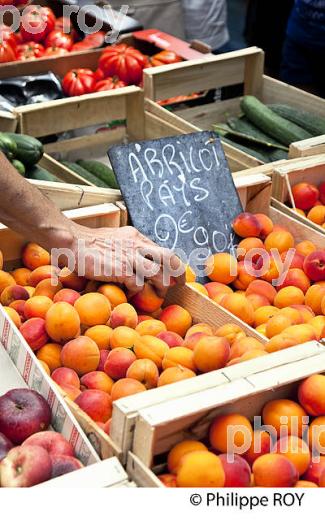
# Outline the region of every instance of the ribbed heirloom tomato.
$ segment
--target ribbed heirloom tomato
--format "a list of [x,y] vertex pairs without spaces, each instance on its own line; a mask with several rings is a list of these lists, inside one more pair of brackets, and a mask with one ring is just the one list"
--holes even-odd
[[21,44],[17,46],[17,59],[22,61],[23,60],[39,58],[39,57],[43,56],[45,50],[43,46],[43,45],[40,44],[32,41],[30,42],[26,42],[25,44]]
[[74,44],[73,49],[75,51],[80,51],[93,49],[102,47],[105,41],[105,34],[102,30],[92,34],[86,35],[84,39],[81,41]]
[[44,57],[46,56],[50,57],[51,56],[60,56],[68,54],[68,51],[65,49],[61,47],[52,46],[46,48],[44,53]]
[[129,47],[125,44],[120,44],[118,45],[113,45],[104,50],[99,60],[99,68],[102,69],[106,77],[118,76],[123,81],[128,84],[134,84],[136,85],[140,83],[142,79],[142,72],[146,65],[146,58],[141,52],[131,47]]
[[128,86],[122,81],[115,77],[113,78],[108,78],[104,80],[98,82],[95,87],[94,92],[98,92],[117,89],[120,88]]
[[63,48],[67,50],[71,50],[73,46],[73,39],[71,35],[67,34],[66,34],[60,30],[54,30],[50,32],[46,38],[45,43],[46,47],[54,47],[52,46]]
[[95,73],[89,69],[82,68],[78,69],[74,69],[68,72],[64,78],[62,82],[62,86],[64,93],[68,96],[77,96],[93,92],[95,87],[96,83]]
[[1,43],[6,42],[10,44],[13,49],[17,44],[17,40],[15,34],[11,29],[11,28],[4,24],[0,24],[0,39]]
[[33,41],[37,42],[41,41],[54,29],[55,25],[55,16],[53,12],[50,8],[37,6],[30,6],[23,10],[20,32],[22,37],[24,41]]
[[15,61],[16,57],[16,55],[15,51],[7,41],[0,43],[0,63],[5,63]]

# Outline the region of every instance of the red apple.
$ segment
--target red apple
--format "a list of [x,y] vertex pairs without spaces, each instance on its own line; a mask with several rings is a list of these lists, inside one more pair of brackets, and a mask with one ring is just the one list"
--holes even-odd
[[12,443],[4,434],[0,433],[0,462],[14,446]]
[[318,250],[311,253],[306,257],[304,261],[303,270],[310,280],[317,282],[318,281],[325,281],[325,250]]
[[84,467],[82,463],[76,458],[72,456],[64,455],[51,455],[52,467],[52,479],[79,469]]
[[41,483],[50,479],[52,475],[52,463],[49,455],[44,448],[37,446],[14,447],[0,463],[1,486],[14,488],[23,487],[30,487]]
[[37,432],[46,430],[49,426],[51,421],[51,410],[45,399],[35,391],[27,389],[14,389],[0,397],[0,432],[4,434],[11,441],[15,444],[20,444],[29,437]]
[[36,433],[24,441],[23,446],[41,446],[48,452],[51,457],[57,455],[74,456],[74,452],[73,448],[69,442],[64,438],[62,434],[52,431],[45,431]]

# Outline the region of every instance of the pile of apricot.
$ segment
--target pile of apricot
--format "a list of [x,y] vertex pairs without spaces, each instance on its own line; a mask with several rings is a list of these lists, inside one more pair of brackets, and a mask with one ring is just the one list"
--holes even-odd
[[207,439],[203,442],[193,439],[183,441],[174,446],[168,454],[167,463],[168,472],[159,476],[160,480],[168,487],[296,487],[304,488],[311,487],[325,487],[325,443],[325,376],[317,374],[307,378],[299,385],[296,399],[278,399],[267,402],[261,411],[260,424],[264,425],[264,429],[254,429],[251,421],[239,412],[226,415],[218,415],[210,426]]
[[325,181],[319,186],[305,182],[300,182],[292,187],[292,194],[296,208],[295,211],[314,223],[324,228],[325,228]]

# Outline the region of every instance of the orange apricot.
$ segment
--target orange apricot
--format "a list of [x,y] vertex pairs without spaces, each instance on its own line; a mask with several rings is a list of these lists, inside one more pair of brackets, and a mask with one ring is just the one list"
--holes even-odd
[[264,243],[266,250],[270,252],[272,249],[276,249],[280,253],[294,247],[294,243],[295,243],[293,235],[289,231],[285,231],[279,230],[281,231],[272,231],[266,238]]
[[158,387],[159,387],[174,383],[187,379],[191,378],[196,376],[195,372],[191,370],[181,366],[177,366],[168,368],[161,373],[158,380]]
[[206,273],[210,280],[216,282],[226,284],[230,284],[236,279],[237,275],[237,261],[233,256],[228,253],[216,253],[216,254],[208,258],[206,266]]
[[307,215],[307,219],[318,225],[323,225],[325,222],[325,205],[319,205],[310,209],[310,210]]
[[128,348],[132,349],[134,347],[136,339],[139,339],[140,336],[137,331],[129,327],[121,326],[112,330],[110,337],[110,346],[112,349],[121,347]]
[[164,323],[168,331],[174,332],[178,334],[183,338],[192,324],[192,318],[189,312],[184,308],[179,305],[170,305],[164,308],[160,316],[160,320]]
[[46,329],[49,336],[52,340],[59,343],[63,343],[74,338],[79,334],[80,328],[80,319],[78,314],[74,307],[67,303],[63,302],[59,302],[53,304],[48,311],[45,318],[46,324]]
[[170,451],[168,455],[167,462],[168,469],[171,473],[176,474],[182,458],[185,455],[194,451],[208,451],[208,448],[201,442],[194,440],[184,440],[175,445]]
[[17,284],[17,285],[24,286],[29,285],[31,270],[27,268],[17,268],[11,273]]
[[102,325],[106,324],[110,317],[111,313],[111,308],[109,300],[103,295],[99,293],[88,293],[83,295],[75,301],[74,306],[79,315],[81,324],[87,327],[91,327],[97,325]]
[[323,314],[322,311],[322,300],[325,296],[325,287],[323,287],[319,285],[312,285],[307,291],[305,295],[305,304],[311,308],[313,312],[317,315],[319,315]]
[[21,320],[20,316],[16,310],[14,308],[5,306],[3,308],[6,313],[10,318],[18,329],[20,328],[22,323]]
[[157,336],[162,332],[166,332],[167,330],[166,326],[162,321],[154,319],[149,319],[151,320],[146,320],[139,324],[137,326],[135,330],[140,335],[148,335]]
[[264,424],[273,427],[279,436],[286,434],[287,435],[294,435],[300,437],[302,435],[306,417],[306,411],[297,403],[288,399],[279,399],[270,401],[263,407],[262,415]]
[[62,284],[58,281],[54,280],[51,278],[47,278],[42,280],[36,285],[35,290],[33,295],[36,296],[46,296],[51,299],[53,300],[56,294],[63,288]]
[[54,343],[47,343],[37,351],[37,358],[41,361],[45,362],[49,368],[51,372],[62,366],[61,363],[61,352],[62,348],[61,345]]
[[234,414],[223,415],[216,417],[210,426],[209,437],[210,443],[213,448],[214,449],[222,453],[233,453],[239,448],[243,449],[247,445],[246,452],[252,441],[253,431],[250,421],[244,416],[239,414],[233,413]]
[[300,305],[305,303],[305,297],[303,292],[300,288],[293,286],[288,286],[279,290],[274,300],[274,306],[280,309],[290,306],[293,303]]
[[223,283],[217,282],[209,282],[204,286],[207,291],[210,298],[212,299],[216,296],[220,294],[224,294],[227,293],[229,294],[233,292],[232,288],[227,285]]
[[259,219],[254,215],[248,212],[243,212],[234,219],[232,223],[232,227],[235,233],[239,236],[243,238],[250,237],[259,237],[262,230],[262,226]]
[[214,335],[218,337],[222,337],[226,338],[230,345],[230,346],[237,340],[239,340],[246,337],[246,333],[238,325],[229,323],[222,326],[217,329]]
[[105,325],[96,325],[89,328],[85,331],[84,335],[92,339],[97,345],[100,350],[105,350],[109,348],[110,344],[110,340],[113,330],[109,326]]
[[156,365],[152,360],[148,359],[136,359],[129,367],[126,374],[126,378],[136,379],[146,387],[146,389],[151,389],[157,387],[159,375],[159,371]]
[[279,453],[283,455],[294,464],[300,476],[304,474],[307,470],[310,464],[311,460],[311,454],[308,446],[303,440],[296,436],[291,436],[281,438],[278,440],[275,448],[277,453]]
[[125,303],[127,303],[127,298],[123,290],[115,284],[108,283],[102,285],[98,288],[98,292],[104,295],[110,302],[112,310],[113,309],[118,305]]
[[13,276],[10,274],[2,270],[0,270],[0,296],[6,287],[17,285],[16,284],[16,282]]
[[91,338],[84,336],[79,336],[79,337],[70,341],[63,346],[61,353],[61,362],[63,367],[70,368],[74,370],[80,376],[97,369],[100,359],[100,352],[95,342]]
[[272,306],[274,299],[277,293],[275,288],[269,283],[263,280],[256,280],[252,282],[251,282],[247,289],[246,290],[246,296],[247,296],[251,294],[258,294],[262,296],[265,296],[269,301]]
[[163,341],[153,336],[140,336],[139,338],[135,338],[134,343],[134,347],[133,349],[135,354],[138,359],[151,359],[157,366],[160,370],[162,367],[162,361],[166,353],[169,349],[169,346]]
[[254,309],[255,310],[256,310],[261,307],[268,306],[270,303],[268,299],[264,296],[263,296],[259,294],[254,293],[246,295],[246,298],[250,301]]
[[111,395],[112,401],[116,401],[118,399],[146,391],[146,387],[139,381],[135,379],[127,378],[122,378],[114,383],[111,391]]
[[32,271],[39,267],[44,266],[50,264],[50,254],[43,248],[37,244],[30,242],[24,248],[22,252],[22,259],[24,266]]
[[46,296],[34,296],[28,299],[25,303],[24,310],[24,314],[26,319],[37,317],[43,318],[45,319],[47,312],[53,304],[52,300]]
[[213,453],[204,450],[202,451],[193,451],[183,456],[180,462],[177,473],[177,486],[186,488],[191,487],[195,488],[206,487],[223,487],[225,482],[225,473],[220,458]]
[[264,344],[255,338],[251,337],[246,337],[235,341],[232,345],[230,351],[230,360],[240,357],[247,352],[251,350],[265,350]]
[[266,324],[270,318],[274,316],[279,313],[279,309],[274,306],[268,305],[267,306],[258,308],[258,309],[254,311],[254,326],[257,327],[262,324]]
[[149,283],[145,283],[143,289],[139,292],[131,299],[131,303],[134,305],[137,310],[143,313],[152,313],[158,310],[161,306],[164,300],[158,296],[153,286]]
[[171,349],[167,350],[162,360],[162,369],[164,370],[171,367],[180,366],[187,368],[195,372],[197,368],[194,361],[194,352],[188,348],[180,346],[181,347],[175,347]]
[[252,325],[254,322],[254,309],[250,301],[243,295],[234,293],[234,294],[225,295],[221,302],[221,306],[236,316],[249,325]]
[[267,321],[265,329],[266,335],[269,339],[279,334],[292,325],[292,322],[289,317],[285,316],[280,311]]

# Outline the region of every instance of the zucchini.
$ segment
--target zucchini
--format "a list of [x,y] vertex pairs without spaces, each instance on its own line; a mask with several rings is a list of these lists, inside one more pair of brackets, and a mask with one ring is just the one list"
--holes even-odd
[[23,163],[20,161],[16,159],[13,159],[12,162],[12,164],[16,170],[17,170],[20,175],[25,176],[26,170],[26,169]]
[[62,182],[61,180],[57,178],[57,177],[46,170],[36,165],[32,167],[27,171],[26,176],[28,179],[45,181],[58,182]]
[[235,131],[252,137],[258,140],[262,144],[269,145],[271,144],[282,150],[288,151],[288,147],[283,145],[264,132],[259,129],[244,116],[240,118],[229,118],[227,122],[231,129]]
[[268,154],[259,147],[248,147],[241,144],[230,138],[226,135],[221,137],[221,141],[234,147],[249,155],[254,157],[259,160],[263,163],[267,163],[271,161],[270,160]]
[[310,138],[311,134],[294,123],[291,122],[276,114],[272,110],[262,103],[255,96],[244,96],[241,102],[241,108],[250,121],[263,131],[269,134],[283,144],[287,145],[287,146],[294,142]]
[[108,184],[107,184],[97,177],[81,166],[79,164],[65,161],[61,161],[62,164],[66,167],[86,180],[87,180],[93,184],[98,187],[109,188]]
[[11,140],[10,134],[6,133],[0,133],[0,151],[1,151],[6,155],[8,159],[12,159],[16,156],[17,150],[17,146],[16,142],[12,139]]
[[21,134],[7,133],[5,135],[9,136],[16,144],[16,150],[15,157],[27,166],[33,166],[39,162],[43,155],[43,146],[41,142],[33,137]]
[[92,174],[107,184],[111,188],[115,189],[119,189],[119,186],[115,177],[114,173],[111,168],[100,162],[95,160],[77,160],[77,164],[81,166]]
[[282,104],[272,104],[268,105],[271,110],[280,116],[300,126],[304,129],[312,134],[312,136],[316,136],[325,134],[325,118],[319,117],[306,111]]

